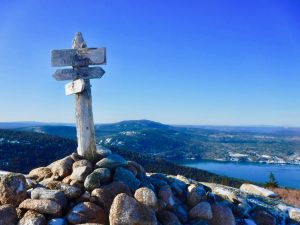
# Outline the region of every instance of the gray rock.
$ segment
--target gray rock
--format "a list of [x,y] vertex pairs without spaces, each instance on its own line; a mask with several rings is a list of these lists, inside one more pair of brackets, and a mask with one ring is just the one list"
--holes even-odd
[[140,180],[141,184],[140,186],[142,187],[146,187],[154,191],[155,191],[155,187],[154,186],[151,182],[149,177],[145,176],[140,178],[136,177]]
[[37,182],[29,178],[26,178],[26,188],[25,189],[27,190],[33,188],[35,185],[36,187]]
[[162,186],[159,190],[158,195],[160,199],[164,201],[167,205],[167,207],[172,208],[175,203],[174,196],[172,191],[169,185],[166,185]]
[[33,210],[38,212],[42,214],[52,214],[56,215],[60,213],[62,209],[62,208],[59,204],[52,200],[42,199],[25,199],[19,206],[19,208],[24,209]]
[[86,223],[82,224],[76,224],[79,225],[105,225],[101,223],[102,224],[98,223]]
[[169,185],[171,186],[172,183],[176,184],[174,185],[181,189],[185,189],[187,186],[187,184],[183,181],[177,178],[177,176],[169,175],[167,176]]
[[91,191],[97,188],[100,188],[101,186],[101,180],[99,174],[97,173],[92,172],[92,173],[87,176],[84,182],[84,186],[87,191]]
[[45,216],[37,212],[29,210],[29,211],[26,212],[23,218],[19,221],[18,225],[46,225],[46,220]]
[[181,175],[177,175],[176,178],[177,179],[185,183],[186,185],[190,185],[191,184],[191,180]]
[[159,222],[163,225],[181,225],[180,221],[179,220],[175,214],[169,211],[165,210],[158,212],[158,218]]
[[173,213],[178,217],[181,222],[185,224],[186,223],[188,222],[188,212],[186,207],[184,206],[186,205],[180,204],[175,204],[172,209]]
[[276,220],[271,214],[266,211],[256,208],[252,213],[252,217],[256,224],[259,225],[277,225]]
[[31,191],[31,198],[34,199],[45,199],[52,200],[56,202],[64,208],[65,208],[67,204],[67,200],[63,192],[62,192],[58,190],[51,190],[43,188],[36,188]]
[[293,207],[289,207],[288,211],[289,217],[293,220],[298,222],[299,224],[300,222],[300,209],[298,208]]
[[132,192],[135,192],[137,188],[138,189],[140,185],[140,181],[128,170],[124,168],[120,167],[118,167],[115,172],[114,177],[114,181],[120,181],[124,183],[129,187]]
[[198,219],[194,219],[192,220],[191,220],[189,225],[209,225],[207,221],[206,220]]
[[70,156],[73,160],[74,162],[75,160],[75,162],[83,159],[85,158],[77,153],[78,152],[73,152]]
[[[182,194],[186,193],[186,187],[185,183],[184,183],[180,181],[176,181],[175,179],[171,181],[170,180],[169,184],[172,189],[175,193],[179,195],[184,195]],[[181,185],[184,184],[184,186]]]
[[91,194],[87,191],[85,191],[77,200],[76,198],[76,202],[79,202],[77,203],[82,202],[86,202],[90,201]]
[[85,189],[84,188],[84,185],[82,181],[75,180],[71,180],[70,185],[78,188],[81,190]]
[[79,181],[83,182],[90,173],[91,172],[91,168],[87,166],[83,166],[79,167],[75,167],[70,177],[73,180]]
[[58,188],[62,182],[60,181],[53,180],[52,178],[49,178],[45,179],[43,181],[39,182],[39,186],[40,185],[43,187],[50,189],[58,189]]
[[79,225],[106,225],[104,224],[100,223],[102,224],[98,223],[85,223],[83,224],[76,224]]
[[26,197],[26,181],[25,177],[21,174],[11,173],[8,174],[3,176],[0,176],[0,205],[7,204],[11,204],[15,206],[18,206]]
[[[205,186],[209,187],[216,196],[220,196],[225,199],[235,204],[240,203],[244,205],[242,207],[246,216],[251,209],[252,208],[260,208],[265,211],[272,212],[272,216],[276,217],[276,222],[279,224],[283,223],[286,219],[288,213],[290,218],[291,216],[290,212],[292,208],[300,213],[300,209],[294,208],[289,206],[282,202],[277,199],[261,196],[250,194],[235,188],[218,184],[212,183],[208,183],[200,182]],[[298,221],[295,218],[294,220]],[[249,208],[250,205],[250,210]]]
[[97,146],[96,152],[96,156],[98,160],[100,160],[112,154],[111,150],[110,150],[107,148],[101,145],[99,146]]
[[62,183],[69,184],[70,184],[71,180],[72,182],[71,175],[70,175],[66,177],[62,180]]
[[95,169],[94,172],[95,173],[97,173],[100,179],[101,184],[104,185],[105,185],[111,182],[112,177],[111,176],[111,171],[107,168],[97,168],[99,169]]
[[49,220],[47,224],[48,225],[68,225],[66,220],[63,218],[55,218],[50,220]]
[[86,166],[90,169],[91,172],[93,168],[93,167],[92,163],[90,161],[83,159],[81,160],[75,161],[72,166],[73,172],[77,167],[81,167]]
[[64,158],[56,161],[49,165],[48,168],[50,168],[54,176],[59,176],[57,177],[63,178],[71,174],[72,170],[72,166],[74,162],[74,160],[69,156],[68,156]]
[[16,223],[18,219],[16,210],[14,206],[10,204],[5,204],[0,206],[0,224],[3,225],[9,225],[16,224]]
[[266,197],[274,198],[277,197],[277,194],[276,194],[272,191],[266,189],[258,186],[256,185],[245,183],[241,185],[240,190],[243,191],[247,192],[247,193],[259,195]]
[[102,159],[98,162],[96,163],[96,167],[102,168],[106,168],[113,169],[120,166],[128,164],[127,163],[127,161],[121,156],[117,154],[111,154],[106,157]]
[[122,193],[126,193],[126,194],[131,196],[131,192],[128,186],[121,182],[113,182],[100,188],[94,189],[91,194],[92,197],[96,198],[96,202],[104,208],[107,214],[108,214],[112,203],[114,199],[118,194]]
[[139,179],[146,177],[146,173],[144,168],[141,165],[134,161],[128,161],[127,165],[135,168],[137,173],[136,176]]
[[201,182],[201,183],[212,190],[212,192],[216,197],[219,196],[224,199],[228,200],[233,203],[240,202],[241,202],[246,199],[247,194],[246,194],[242,192],[238,189],[223,185],[214,183],[209,183]]
[[77,187],[72,186],[67,184],[60,183],[59,188],[59,190],[63,191],[63,192],[67,198],[71,199],[75,199],[80,197],[82,193],[81,189]]
[[105,214],[103,209],[97,205],[90,202],[82,202],[84,203],[79,203],[79,204],[72,208],[66,217],[69,223],[73,224],[90,223],[105,223]]
[[203,186],[201,185],[197,185],[191,184],[193,185],[188,186],[188,190],[187,199],[189,205],[191,206],[195,206],[197,204],[205,197],[206,193],[206,192]]
[[168,179],[167,175],[160,173],[152,173],[150,176],[150,178],[153,178],[157,179],[162,180],[168,183],[169,179]]
[[128,161],[127,164],[128,165],[121,166],[124,168],[128,170],[132,173],[134,173],[132,174],[136,177],[138,173],[136,167],[132,165],[129,165]]
[[92,173],[88,175],[84,182],[84,188],[85,186],[86,190],[91,191],[95,189],[100,187],[102,185],[108,184],[111,180],[111,173],[109,169],[105,168],[97,168],[99,169],[95,169]]
[[248,204],[246,200],[244,200],[244,201],[238,204],[236,210],[237,210],[239,215],[242,217],[249,217],[249,212],[251,211],[252,207]]
[[211,207],[213,215],[212,219],[209,222],[210,225],[221,225],[219,224],[226,225],[235,225],[235,219],[230,208],[226,206],[219,204],[212,204]]
[[167,205],[167,203],[160,199],[158,199],[157,204],[156,212],[157,211],[161,211],[166,209]]
[[244,219],[244,224],[247,225],[256,225],[256,224],[253,220],[249,219]]
[[47,167],[38,167],[40,168],[36,168],[30,171],[28,177],[32,179],[40,179],[38,180],[51,177],[52,175],[51,169]]
[[156,219],[155,212],[151,209],[150,209],[139,203],[133,198],[123,193],[121,193],[116,196],[113,202],[110,210],[109,219],[110,225],[123,225],[127,224],[150,225],[157,225],[157,221]]
[[160,189],[162,187],[166,185],[168,185],[168,183],[166,181],[159,179],[155,177],[150,177],[150,181],[152,184],[156,189]]
[[204,219],[208,220],[212,219],[212,212],[211,207],[209,203],[205,201],[199,203],[190,210],[189,213],[190,218],[197,219]]
[[157,206],[157,202],[158,200],[155,194],[151,189],[144,187],[137,189],[134,195],[135,199],[142,204],[148,207],[152,208],[156,208]]

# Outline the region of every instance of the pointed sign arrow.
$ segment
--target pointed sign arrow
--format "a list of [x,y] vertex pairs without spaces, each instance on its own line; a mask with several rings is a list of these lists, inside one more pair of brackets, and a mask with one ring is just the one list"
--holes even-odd
[[53,75],[54,78],[59,81],[67,80],[84,79],[88,79],[101,78],[105,72],[101,67],[76,67],[78,68],[68,69],[57,69]]
[[81,48],[77,49],[68,49],[56,50],[52,50],[51,55],[51,65],[55,67],[61,67],[70,66],[81,67],[91,65],[98,65],[105,64],[106,62],[106,49],[104,48]]

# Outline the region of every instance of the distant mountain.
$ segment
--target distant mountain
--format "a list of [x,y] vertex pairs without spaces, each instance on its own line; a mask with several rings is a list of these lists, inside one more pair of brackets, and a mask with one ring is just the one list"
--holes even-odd
[[109,146],[117,146],[122,148],[145,153],[169,159],[207,159],[227,161],[241,161],[279,163],[300,163],[300,133],[298,136],[297,129],[277,128],[252,128],[231,128],[225,131],[224,128],[215,127],[211,128],[204,127],[178,126],[153,126],[149,123],[141,129],[125,129],[117,133],[115,132],[109,135],[101,136],[97,136],[97,143]]
[[15,128],[15,130],[22,131],[32,132],[46,134],[53,135],[65,138],[72,139],[76,139],[76,128],[73,126],[54,125],[35,125],[33,126],[23,127],[19,128]]
[[231,132],[240,132],[257,133],[272,134],[291,135],[300,135],[300,128],[296,127],[291,127],[271,126],[262,125],[260,126],[225,126],[205,125],[177,125],[175,126],[182,127],[199,128],[204,129],[220,131]]
[[[132,120],[117,123],[107,124],[99,124],[95,125],[95,130],[97,143],[111,147],[116,147],[160,157],[166,159],[206,159],[228,161],[244,161],[257,162],[280,163],[300,163],[300,128],[271,127],[267,126],[257,127],[195,126],[181,126],[167,125],[147,120]],[[76,140],[76,131],[74,126],[50,125],[42,125],[40,126],[31,126],[18,128],[18,130],[35,132],[49,134]]]
[[[135,131],[145,129],[160,129],[164,130],[169,128],[169,126],[160,123],[147,120],[132,120],[128,121],[123,121],[118,123],[104,124],[95,124],[95,132],[97,137],[101,137],[107,135],[116,134],[125,131]],[[55,125],[56,124],[40,124],[42,125],[25,126],[19,127],[15,127],[16,130],[33,132],[49,134],[72,139],[76,139],[76,130],[75,126],[59,124]]]
[[0,129],[10,129],[26,127],[35,126],[39,126],[46,125],[46,123],[34,122],[0,122]]

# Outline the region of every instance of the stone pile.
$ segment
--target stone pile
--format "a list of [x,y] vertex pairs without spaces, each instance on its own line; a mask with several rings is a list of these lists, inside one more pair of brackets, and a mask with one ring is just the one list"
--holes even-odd
[[75,153],[60,160],[54,162],[48,166],[34,169],[27,175],[11,173],[0,177],[0,225],[66,225],[70,224],[101,225],[209,225],[251,225],[300,224],[300,210],[284,204],[275,198],[274,194],[254,185],[244,184],[241,190],[212,183],[201,183],[179,175],[175,176],[157,173],[147,174],[143,167],[135,162],[129,161],[105,148],[97,149],[97,158],[96,163],[88,161]]

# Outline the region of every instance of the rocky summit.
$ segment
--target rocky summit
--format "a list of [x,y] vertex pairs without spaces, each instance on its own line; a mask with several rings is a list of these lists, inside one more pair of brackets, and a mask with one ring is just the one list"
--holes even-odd
[[11,173],[0,176],[0,225],[67,225],[71,224],[100,225],[229,225],[279,225],[300,225],[300,209],[282,203],[273,192],[251,184],[243,184],[240,189],[213,183],[205,183],[187,178],[180,175],[176,176],[158,173],[147,173],[142,166],[135,162],[129,161],[107,149],[99,149],[96,162],[91,162],[76,153],[54,162],[48,166],[34,169],[27,175]]

